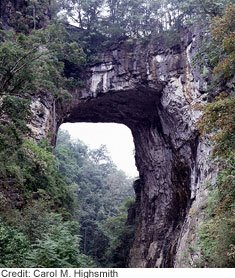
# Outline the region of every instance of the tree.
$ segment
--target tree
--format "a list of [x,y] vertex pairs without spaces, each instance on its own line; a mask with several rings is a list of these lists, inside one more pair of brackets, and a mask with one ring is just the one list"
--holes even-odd
[[4,224],[0,218],[0,250],[1,254],[0,261],[0,267],[20,267],[24,264],[26,257],[26,253],[28,250],[29,246],[29,242],[27,238],[23,233],[16,229],[11,228],[11,227]]
[[112,267],[127,267],[128,263],[129,256],[129,252],[134,239],[135,223],[128,223],[127,218],[128,218],[127,213],[128,209],[133,205],[133,198],[125,198],[119,206],[118,211],[115,215],[109,217],[102,222],[102,228],[105,234],[109,240],[109,245],[105,252],[106,264]]
[[212,25],[212,34],[214,41],[216,45],[220,50],[220,55],[218,63],[214,69],[214,72],[220,80],[227,80],[231,79],[234,75],[235,69],[235,33],[234,35],[235,29],[235,5],[228,5],[226,8],[223,16],[214,18]]
[[68,134],[61,131],[59,132],[56,150],[56,155],[58,160],[59,168],[66,180],[70,183],[75,202],[75,206],[74,217],[80,222],[80,228],[81,242],[80,247],[82,252],[90,256],[96,261],[98,265],[107,266],[107,262],[106,251],[109,247],[110,243],[110,239],[106,234],[103,228],[102,224],[107,218],[116,216],[119,212],[119,207],[125,198],[133,195],[132,184],[132,180],[128,179],[124,173],[118,170],[111,160],[104,145],[94,151],[84,147],[83,143],[79,141],[72,142]]
[[210,202],[208,206],[207,218],[202,227],[200,237],[200,245],[202,252],[202,264],[211,267],[234,267],[235,257],[234,249],[235,247],[235,216],[234,206],[235,200],[235,186],[234,182],[235,178],[235,162],[234,158],[235,150],[235,117],[234,108],[235,104],[234,89],[234,82],[233,80],[235,68],[235,52],[234,45],[235,39],[234,35],[235,27],[235,5],[228,5],[223,15],[214,18],[212,22],[212,46],[216,47],[214,62],[214,76],[216,85],[212,88],[219,93],[212,103],[206,104],[202,125],[202,131],[209,134],[214,145],[214,156],[219,162],[219,171],[216,186],[211,188],[210,196]]
[[59,1],[60,6],[66,11],[65,16],[66,17],[71,18],[71,20],[75,23],[83,30],[89,31],[90,32],[97,31],[101,14],[102,9],[104,5],[104,0],[74,0],[66,1],[60,0],[62,1]]
[[83,255],[79,251],[79,239],[77,226],[77,222],[67,221],[63,221],[61,215],[51,214],[50,216],[51,220],[51,224],[47,231],[43,234],[41,239],[39,239],[32,245],[33,249],[28,252],[27,257],[27,266],[30,267],[89,267],[94,266],[91,259]]
[[96,32],[104,35],[110,38],[117,39],[121,37],[126,36],[137,38],[142,37],[147,37],[151,35],[155,35],[164,31],[173,29],[177,31],[181,30],[183,26],[189,25],[192,21],[205,19],[218,15],[220,15],[226,3],[228,3],[233,0],[208,0],[204,1],[200,0],[180,0],[176,1],[170,0],[100,0],[91,0],[87,1],[79,0],[72,0],[70,1],[62,1],[63,3],[62,7],[68,11],[67,16],[72,18],[73,21],[77,23],[80,28],[91,33]]
[[81,64],[85,62],[84,54],[81,48],[75,43],[70,43],[66,42],[66,34],[64,29],[59,25],[52,25],[45,29],[32,32],[31,35],[17,34],[14,32],[1,32],[1,38],[2,42],[0,46],[0,60],[1,64],[0,71],[0,95],[6,94],[13,95],[17,92],[17,95],[22,97],[32,95],[32,93],[41,91],[53,93],[59,95],[63,95],[70,80],[67,80],[63,75],[63,71],[62,52],[63,54],[63,59],[74,63]]

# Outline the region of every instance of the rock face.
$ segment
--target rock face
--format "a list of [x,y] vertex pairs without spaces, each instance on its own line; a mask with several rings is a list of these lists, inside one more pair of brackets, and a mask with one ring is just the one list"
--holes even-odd
[[137,198],[136,209],[136,230],[134,243],[130,252],[129,267],[171,267],[194,266],[199,255],[190,251],[189,246],[197,240],[197,231],[203,218],[203,203],[207,196],[206,191],[203,186],[213,178],[214,173],[210,168],[208,160],[211,150],[205,138],[200,138],[197,128],[197,123],[201,116],[200,105],[206,101],[206,83],[193,66],[193,56],[197,52],[200,41],[200,32],[184,32],[181,41],[177,42],[174,48],[166,50],[161,43],[150,43],[146,45],[132,41],[126,41],[101,54],[99,58],[100,62],[88,69],[85,88],[74,90],[71,102],[54,105],[52,101],[43,102],[38,99],[32,104],[32,110],[37,111],[31,127],[36,137],[45,137],[49,125],[53,134],[62,122],[108,122],[123,123],[131,129],[134,140],[136,152],[136,164],[141,178],[136,189]]

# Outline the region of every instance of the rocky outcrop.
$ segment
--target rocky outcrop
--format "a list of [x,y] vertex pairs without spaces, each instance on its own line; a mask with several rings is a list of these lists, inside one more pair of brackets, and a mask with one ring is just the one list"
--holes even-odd
[[100,54],[98,63],[90,67],[87,72],[86,87],[73,91],[71,102],[53,104],[53,101],[44,103],[38,99],[31,105],[34,111],[39,111],[31,124],[31,128],[38,139],[48,133],[48,125],[53,134],[62,122],[108,122],[123,123],[131,129],[134,140],[136,152],[136,163],[140,176],[140,180],[136,189],[137,194],[136,213],[136,230],[134,243],[130,252],[129,267],[177,267],[194,265],[198,254],[188,261],[184,258],[190,256],[189,246],[192,242],[196,242],[197,233],[203,214],[203,203],[207,195],[206,191],[203,186],[212,178],[214,174],[208,161],[211,150],[205,139],[200,138],[197,128],[197,123],[202,114],[200,108],[201,104],[207,101],[206,90],[206,83],[193,65],[193,57],[198,50],[198,45],[201,39],[199,31],[193,32],[185,31],[181,40],[171,49],[165,49],[161,42],[145,44],[135,41],[127,40]]

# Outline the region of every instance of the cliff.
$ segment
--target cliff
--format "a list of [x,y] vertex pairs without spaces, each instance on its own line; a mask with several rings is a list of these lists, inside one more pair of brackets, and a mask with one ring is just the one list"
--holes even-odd
[[193,31],[185,30],[173,48],[167,49],[161,41],[145,43],[131,40],[123,41],[100,54],[98,61],[84,72],[85,80],[85,85],[83,89],[78,88],[72,92],[72,100],[64,102],[56,102],[45,94],[34,99],[31,105],[34,117],[29,125],[32,131],[32,136],[37,139],[45,138],[50,134],[55,136],[60,124],[67,122],[111,122],[124,124],[130,128],[133,135],[136,151],[135,158],[140,177],[136,191],[136,229],[134,243],[130,252],[129,267],[187,267],[196,266],[200,254],[191,246],[196,246],[200,224],[203,222],[205,204],[207,200],[207,194],[206,184],[213,181],[216,175],[215,168],[210,160],[211,148],[206,138],[200,138],[197,125],[202,115],[200,108],[202,104],[207,102],[207,84],[194,64],[193,59],[198,50],[203,35],[198,28]]

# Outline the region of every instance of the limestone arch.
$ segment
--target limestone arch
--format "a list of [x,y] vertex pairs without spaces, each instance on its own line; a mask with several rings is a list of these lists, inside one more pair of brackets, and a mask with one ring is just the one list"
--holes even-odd
[[135,157],[137,168],[140,174],[140,180],[135,184],[137,224],[134,243],[130,252],[130,267],[173,267],[178,243],[187,212],[196,193],[195,189],[200,181],[197,171],[197,159],[199,142],[197,128],[194,126],[201,114],[194,106],[197,103],[201,102],[203,97],[201,79],[193,70],[191,57],[194,49],[194,39],[186,37],[178,49],[164,51],[157,45],[151,44],[145,45],[138,43],[130,45],[129,42],[124,42],[101,54],[98,62],[83,72],[84,80],[84,87],[73,91],[71,100],[66,102],[58,102],[52,105],[55,132],[60,124],[68,122],[105,122],[122,123],[130,128],[133,136],[136,153]]

